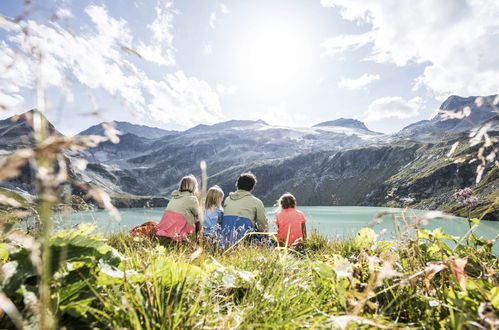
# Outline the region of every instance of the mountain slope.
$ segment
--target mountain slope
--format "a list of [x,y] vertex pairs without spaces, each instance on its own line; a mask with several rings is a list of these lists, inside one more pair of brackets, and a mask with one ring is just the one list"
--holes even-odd
[[439,112],[430,120],[426,120],[415,123],[403,128],[400,134],[405,136],[410,135],[422,135],[437,132],[452,131],[459,132],[471,129],[487,121],[495,119],[497,121],[499,114],[498,108],[499,104],[499,95],[481,96],[462,97],[453,95],[447,98],[441,106]]
[[[122,135],[130,133],[140,137],[151,139],[157,139],[169,135],[176,134],[178,131],[171,131],[165,130],[158,128],[145,126],[143,125],[138,125],[126,122],[114,121],[117,130],[121,132]],[[102,124],[98,124],[90,127],[82,132],[78,133],[78,135],[105,135],[103,130]]]
[[[137,134],[125,131],[117,145],[107,141],[95,148],[66,156],[71,165],[77,157],[86,158],[89,162],[86,172],[71,166],[72,176],[82,182],[105,189],[120,206],[136,206],[151,200],[151,196],[163,196],[162,204],[176,186],[180,178],[188,173],[199,174],[199,162],[204,161],[208,163],[209,185],[218,184],[227,192],[233,190],[236,177],[245,170],[253,170],[260,180],[254,193],[270,206],[283,192],[290,191],[296,195],[300,205],[371,205],[408,206],[426,209],[444,209],[464,214],[462,206],[453,201],[451,195],[457,189],[473,185],[478,162],[455,162],[446,155],[457,140],[461,142],[454,155],[462,158],[477,154],[478,147],[465,147],[470,130],[486,122],[490,133],[495,142],[499,137],[499,128],[494,103],[498,97],[490,96],[483,98],[479,107],[478,97],[464,98],[452,96],[441,106],[442,110],[451,110],[455,114],[466,114],[461,118],[448,119],[442,115],[410,125],[397,134],[385,135],[371,131],[360,121],[342,118],[318,124],[313,127],[290,127],[270,125],[264,121],[236,120],[210,125],[199,125],[182,132],[175,132],[155,138],[146,137],[148,130],[136,125],[122,125],[120,129],[140,128]],[[29,130],[21,123],[0,121],[0,149],[7,153],[20,146],[29,144]],[[483,180],[475,189],[482,202],[479,209],[497,195],[499,170],[490,163],[485,169]],[[30,173],[28,168],[20,180],[0,184],[10,189],[32,190],[29,182]],[[101,126],[94,126],[81,133],[90,134],[103,133]],[[499,219],[496,209],[489,211],[488,218]]]

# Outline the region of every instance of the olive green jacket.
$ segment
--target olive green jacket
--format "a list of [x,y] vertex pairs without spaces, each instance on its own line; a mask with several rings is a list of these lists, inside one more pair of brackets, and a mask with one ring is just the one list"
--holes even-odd
[[182,192],[175,190],[172,194],[172,198],[167,205],[166,210],[182,214],[186,219],[189,224],[194,227],[196,222],[198,221],[200,211],[199,210],[199,203],[197,197],[193,194],[187,191]]
[[224,202],[224,216],[237,216],[247,218],[253,222],[258,231],[268,231],[268,222],[262,201],[254,196],[250,192],[243,190],[238,190],[235,192],[231,192]]

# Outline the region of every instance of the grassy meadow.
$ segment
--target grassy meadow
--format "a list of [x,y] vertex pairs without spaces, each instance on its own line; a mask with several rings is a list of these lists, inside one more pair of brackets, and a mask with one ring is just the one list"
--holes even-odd
[[490,252],[494,242],[480,240],[471,233],[478,223],[470,223],[471,229],[463,238],[451,237],[439,230],[430,231],[418,229],[416,221],[401,228],[399,241],[377,241],[375,232],[369,228],[362,229],[355,237],[332,240],[313,232],[304,245],[295,250],[243,244],[224,251],[207,240],[202,250],[194,241],[177,244],[165,243],[143,238],[131,237],[126,233],[118,233],[107,237],[93,233],[94,227],[87,225],[57,233],[50,238],[51,255],[50,308],[41,307],[38,296],[38,270],[37,257],[32,255],[37,243],[31,236],[12,230],[3,234],[4,243],[0,246],[1,268],[1,328],[37,328],[44,312],[54,328],[149,329],[192,328],[196,329],[243,328],[293,329],[298,328],[383,328],[394,329],[403,327],[464,329],[469,328],[492,329],[499,327],[499,259]]

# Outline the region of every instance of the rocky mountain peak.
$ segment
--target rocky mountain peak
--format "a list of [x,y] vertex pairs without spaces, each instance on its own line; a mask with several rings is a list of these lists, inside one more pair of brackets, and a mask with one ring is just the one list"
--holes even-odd
[[186,132],[195,132],[204,131],[219,130],[236,128],[243,127],[247,127],[251,125],[255,125],[268,126],[266,122],[262,120],[231,120],[222,122],[211,125],[200,124],[192,128],[187,130]]
[[[171,131],[162,129],[155,127],[151,127],[143,125],[133,124],[128,122],[118,121],[113,121],[116,125],[116,129],[121,132],[122,135],[127,134],[133,134],[137,136],[146,138],[151,139],[155,139],[163,137],[169,135],[177,133],[177,131]],[[82,132],[78,133],[78,135],[104,135],[104,130],[101,123],[90,127]]]
[[330,121],[322,122],[313,126],[314,127],[342,127],[358,129],[369,131],[369,130],[364,123],[358,120],[349,118],[341,118],[334,120]]

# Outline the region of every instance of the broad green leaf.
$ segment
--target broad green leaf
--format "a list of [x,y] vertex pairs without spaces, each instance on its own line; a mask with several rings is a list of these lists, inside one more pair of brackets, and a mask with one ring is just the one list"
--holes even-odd
[[9,252],[8,245],[7,243],[0,243],[0,260],[6,261],[7,260],[9,256]]
[[490,300],[492,304],[495,308],[499,310],[499,287],[494,287],[490,292]]

